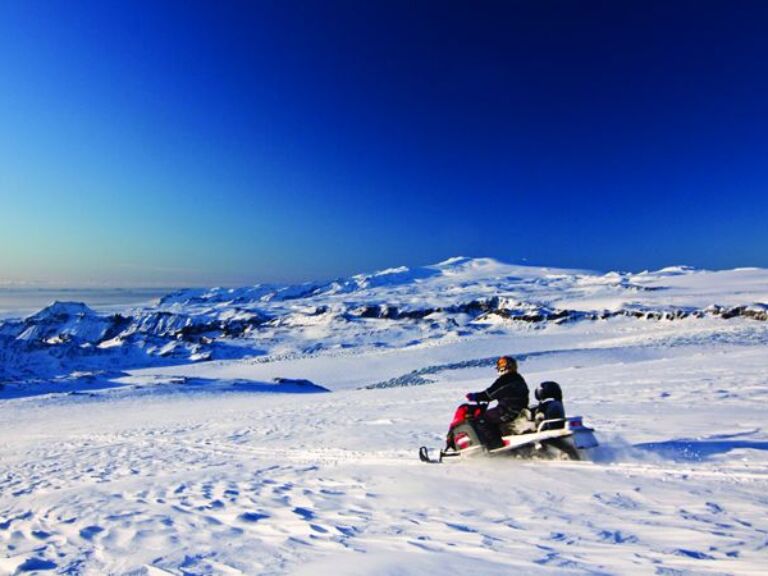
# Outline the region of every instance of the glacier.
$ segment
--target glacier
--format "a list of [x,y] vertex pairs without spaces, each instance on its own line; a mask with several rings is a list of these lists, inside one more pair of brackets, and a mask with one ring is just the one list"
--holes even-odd
[[376,347],[395,348],[452,338],[473,337],[509,330],[544,329],[551,325],[625,317],[654,320],[678,320],[703,317],[768,319],[766,270],[752,269],[712,272],[672,266],[655,272],[599,274],[595,272],[509,265],[489,258],[457,258],[416,269],[401,267],[329,282],[282,286],[269,284],[236,289],[182,290],[163,296],[157,304],[108,314],[98,313],[78,302],[56,302],[28,317],[0,323],[0,396],[37,394],[76,389],[79,378],[85,386],[97,379],[110,387],[127,369],[216,360],[251,358]]
[[[510,265],[491,259],[454,258],[431,266],[393,269],[324,282],[175,291],[152,304],[102,312],[76,302],[55,302],[34,314],[2,321],[0,333],[0,574],[457,574],[471,570],[484,574],[761,574],[764,570],[767,539],[768,437],[764,426],[768,397],[768,270],[752,268],[710,272],[682,266],[639,272],[602,272]],[[417,446],[441,444],[454,408],[466,393],[491,383],[496,355],[515,355],[531,388],[548,379],[562,384],[567,412],[582,415],[597,431],[602,444],[586,462],[483,460],[434,467],[417,462]]]

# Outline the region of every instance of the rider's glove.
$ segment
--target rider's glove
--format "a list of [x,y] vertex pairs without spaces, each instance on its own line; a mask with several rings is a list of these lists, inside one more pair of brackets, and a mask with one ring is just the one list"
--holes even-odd
[[471,392],[466,394],[466,399],[470,402],[477,402],[477,396],[479,396],[475,393],[471,393]]

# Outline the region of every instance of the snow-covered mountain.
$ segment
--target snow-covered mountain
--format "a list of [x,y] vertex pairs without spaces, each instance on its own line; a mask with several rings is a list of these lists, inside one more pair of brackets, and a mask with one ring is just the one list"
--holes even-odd
[[[0,323],[0,517],[0,574],[230,575],[273,574],[349,575],[514,574],[550,575],[641,574],[761,574],[765,572],[768,463],[766,352],[768,345],[768,270],[744,269],[717,272],[678,267],[639,273],[582,271],[513,266],[491,260],[458,258],[417,269],[397,268],[325,283],[179,291],[151,306],[101,313],[79,303],[56,303],[27,318]],[[544,381],[556,380],[563,388],[566,413],[593,425],[600,443],[582,462],[473,458],[438,466],[418,462],[418,446],[442,447],[455,405],[493,381],[495,356],[513,354],[531,390]]]
[[582,321],[603,321],[618,317],[665,321],[709,317],[730,318],[741,317],[765,321],[768,317],[768,270],[742,269],[715,272],[678,267],[639,273],[613,272],[608,273],[511,265],[487,258],[458,258],[419,268],[401,267],[329,282],[292,285],[260,285],[235,289],[183,290],[164,296],[156,306],[124,310],[121,314],[98,314],[82,303],[56,302],[30,317],[0,323],[0,382],[9,390],[32,392],[34,383],[45,383],[48,391],[51,379],[73,386],[73,375],[90,378],[132,368],[220,359],[304,353],[364,347],[395,348],[414,344],[512,330],[545,329],[554,325]]

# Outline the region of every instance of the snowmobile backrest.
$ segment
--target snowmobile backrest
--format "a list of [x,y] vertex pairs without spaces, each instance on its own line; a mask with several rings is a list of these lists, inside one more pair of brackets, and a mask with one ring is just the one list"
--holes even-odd
[[548,430],[560,429],[565,427],[566,418],[557,418],[555,419],[550,419],[544,420],[539,423],[537,428],[537,432],[540,432]]

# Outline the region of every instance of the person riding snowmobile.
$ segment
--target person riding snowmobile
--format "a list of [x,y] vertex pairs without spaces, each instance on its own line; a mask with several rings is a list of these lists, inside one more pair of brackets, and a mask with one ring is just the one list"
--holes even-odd
[[529,389],[523,377],[518,373],[516,360],[508,356],[501,356],[496,363],[496,369],[500,375],[489,388],[481,392],[469,393],[465,396],[469,402],[488,402],[497,401],[497,405],[485,411],[483,417],[479,419],[476,425],[478,432],[487,448],[491,450],[503,446],[500,428],[502,424],[513,421],[522,411],[528,407],[529,399]]
[[562,391],[558,383],[552,381],[548,381],[540,384],[535,391],[535,397],[539,402],[536,406],[531,408],[537,427],[543,422],[550,420],[558,420],[554,422],[548,422],[543,425],[540,430],[542,431],[563,428],[564,426],[565,412],[562,400]]

